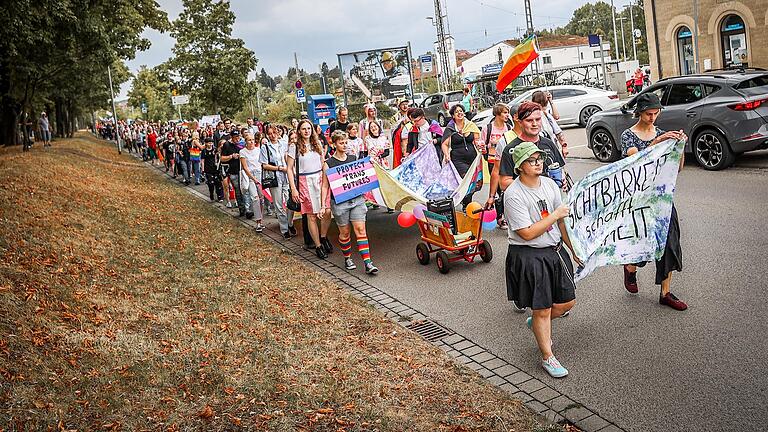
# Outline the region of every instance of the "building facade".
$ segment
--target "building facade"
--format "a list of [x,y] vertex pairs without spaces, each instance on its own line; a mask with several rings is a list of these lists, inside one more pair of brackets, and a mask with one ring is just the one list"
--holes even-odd
[[[599,47],[590,47],[586,37],[576,36],[558,36],[554,37],[540,37],[538,43],[540,56],[538,60],[540,69],[544,71],[564,67],[569,67],[601,62]],[[502,63],[507,60],[520,41],[516,40],[507,40],[498,43],[461,62],[463,76],[476,76],[500,71]],[[611,61],[609,43],[603,43],[605,61]],[[532,72],[533,66],[529,66],[524,74]]]
[[657,80],[661,78],[736,67],[753,67],[768,68],[768,0],[745,0],[737,1],[715,0],[645,0],[644,4],[652,80]]

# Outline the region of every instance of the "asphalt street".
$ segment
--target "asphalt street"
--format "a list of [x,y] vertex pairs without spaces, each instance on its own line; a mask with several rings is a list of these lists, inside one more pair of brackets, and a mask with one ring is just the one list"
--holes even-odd
[[[768,350],[768,306],[760,296],[768,284],[766,272],[768,236],[763,228],[768,202],[768,169],[750,167],[768,167],[768,153],[747,156],[733,168],[719,172],[706,172],[691,161],[680,174],[675,199],[681,222],[684,271],[673,275],[672,292],[689,304],[689,310],[680,312],[658,305],[658,287],[653,285],[654,271],[652,264],[639,272],[640,294],[630,296],[623,287],[621,267],[601,268],[580,283],[572,316],[554,322],[554,352],[571,373],[566,379],[553,380],[541,368],[533,337],[525,325],[526,315],[516,313],[506,299],[503,266],[507,243],[504,231],[496,230],[486,233],[496,255],[491,263],[456,263],[448,275],[439,274],[433,260],[428,266],[420,266],[414,252],[419,239],[417,227],[399,228],[395,215],[386,214],[382,209],[369,211],[368,228],[372,258],[382,272],[371,279],[371,284],[480,345],[628,431],[703,431],[764,430],[768,417],[765,405],[768,395],[765,354]],[[586,148],[583,128],[566,129],[572,151],[567,167],[575,181],[600,165]],[[342,257],[337,248],[329,259],[342,267]],[[269,229],[278,230],[275,218],[265,220]],[[363,270],[358,254],[354,255],[359,270]],[[483,190],[476,195],[477,202],[485,196]],[[336,238],[335,226],[330,237]]]

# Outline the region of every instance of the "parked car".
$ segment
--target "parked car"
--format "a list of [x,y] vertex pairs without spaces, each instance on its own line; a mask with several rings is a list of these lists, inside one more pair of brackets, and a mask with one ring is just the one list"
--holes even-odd
[[463,97],[463,91],[448,91],[429,95],[422,103],[420,107],[424,109],[426,117],[437,121],[443,127],[447,126],[450,119],[449,109],[454,105],[460,103]]
[[[748,69],[746,70],[718,71],[662,79],[639,93],[653,92],[659,96],[663,109],[656,123],[663,130],[683,130],[689,138],[684,151],[692,153],[699,165],[708,170],[722,170],[731,165],[739,154],[750,151],[768,148],[768,71]],[[619,142],[621,133],[636,122],[633,112],[637,95],[619,108],[595,114],[589,121],[586,129],[588,144],[597,159],[604,162],[614,161],[620,158]]]
[[420,106],[424,100],[428,97],[428,93],[415,93],[413,96],[413,106]]
[[[598,112],[618,106],[620,102],[616,92],[603,90],[602,89],[576,85],[560,85],[533,89],[524,92],[514,99],[509,106],[531,99],[533,93],[538,90],[551,92],[560,117],[557,123],[561,125],[572,124],[578,124],[584,127],[591,116]],[[478,113],[473,120],[480,128],[492,120],[492,109],[488,109]]]

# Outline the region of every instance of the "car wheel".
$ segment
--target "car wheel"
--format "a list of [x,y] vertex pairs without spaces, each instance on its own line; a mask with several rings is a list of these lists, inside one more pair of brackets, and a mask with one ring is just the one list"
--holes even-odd
[[594,131],[591,136],[591,144],[593,153],[596,159],[602,162],[614,162],[620,158],[620,153],[616,146],[613,138],[609,132],[605,129],[599,128]]
[[444,115],[441,113],[442,114],[438,114],[438,116],[437,120],[441,127],[446,127],[447,125],[446,119]]
[[586,127],[587,123],[592,115],[603,110],[598,106],[590,105],[584,108],[583,108],[580,114],[579,119],[579,123],[581,127]]
[[706,170],[721,170],[730,166],[735,160],[735,155],[731,150],[724,136],[716,130],[708,129],[698,132],[693,143],[693,151],[696,161]]

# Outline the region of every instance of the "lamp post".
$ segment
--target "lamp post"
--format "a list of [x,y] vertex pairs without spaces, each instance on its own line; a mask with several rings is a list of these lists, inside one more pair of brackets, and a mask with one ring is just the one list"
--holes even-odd
[[630,19],[632,38],[633,58],[636,62],[637,58],[636,40],[633,14],[633,4],[631,0],[629,4],[630,5],[624,6],[629,8]]
[[617,19],[620,21],[620,27],[622,39],[622,51],[623,55],[622,57],[622,61],[626,61],[626,50],[625,37],[624,32],[623,21],[626,20],[626,17],[621,17]]
[[611,0],[610,5],[611,6],[612,22],[614,38],[615,58],[617,59],[619,58],[618,43],[616,24],[616,20],[615,11],[613,0]]

